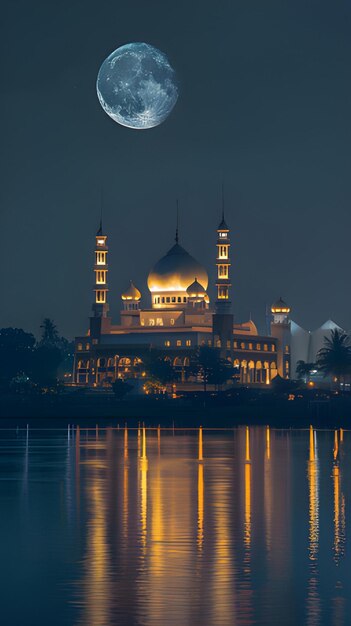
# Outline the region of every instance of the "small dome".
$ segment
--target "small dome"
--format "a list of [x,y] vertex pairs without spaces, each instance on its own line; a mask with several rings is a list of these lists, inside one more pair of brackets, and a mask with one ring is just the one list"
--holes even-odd
[[271,312],[274,313],[289,313],[291,309],[289,305],[280,297],[276,302],[272,304],[271,308]]
[[141,293],[135,286],[131,280],[128,289],[124,292],[123,292],[121,296],[122,300],[135,300],[137,301],[141,299]]
[[198,282],[196,276],[194,282],[190,285],[189,286],[186,291],[190,297],[195,297],[199,296],[204,297],[207,295],[205,290],[203,286]]
[[198,277],[201,284],[206,290],[208,283],[208,276],[206,271],[183,247],[176,243],[168,252],[167,254],[158,261],[148,275],[148,287],[151,292],[170,292],[175,291],[186,292],[189,285],[194,279],[194,275]]

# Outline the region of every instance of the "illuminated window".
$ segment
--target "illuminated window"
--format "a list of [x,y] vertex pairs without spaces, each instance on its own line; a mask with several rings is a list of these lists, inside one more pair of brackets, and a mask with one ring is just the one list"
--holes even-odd
[[163,326],[163,318],[156,318],[156,325],[161,326]]
[[186,340],[186,346],[189,346],[187,347],[191,346],[191,340],[187,339],[189,340]]
[[95,346],[96,345],[98,344],[98,339],[93,339],[92,342]]
[[271,347],[271,351],[274,352],[275,352],[276,348],[274,344],[272,344]]
[[221,348],[221,342],[218,338],[216,341],[216,346],[217,348]]
[[207,342],[209,347],[213,346],[212,345],[212,342],[209,338],[208,342]]
[[224,246],[219,246],[219,258],[222,259],[227,259],[228,257],[228,246],[226,245]]
[[90,350],[90,345],[88,342],[85,347],[85,350],[88,351]]
[[97,290],[96,295],[96,302],[99,303],[105,303],[106,301],[106,291],[102,290]]
[[155,319],[151,318],[149,320],[149,326],[154,326],[155,324]]
[[83,347],[81,343],[78,343],[77,345],[77,349],[78,351],[82,351]]
[[228,290],[226,286],[219,286],[218,291],[218,298],[221,299],[227,299],[228,297]]
[[285,353],[288,354],[289,354],[289,347],[287,344],[285,347]]
[[99,284],[106,284],[106,270],[98,270],[100,271],[96,271],[96,283]]
[[227,233],[225,232],[220,232],[219,235],[219,237],[223,239],[226,238],[227,238]]
[[240,346],[242,350],[243,349],[244,350],[246,346],[244,342],[241,342]]
[[238,342],[236,341],[234,341],[233,346],[235,348],[239,347],[238,346]]
[[264,351],[268,351],[268,345],[266,344],[264,344]]
[[251,343],[248,344],[249,350],[252,350],[253,348],[253,344]]
[[170,320],[170,324],[173,325],[174,325],[175,321],[172,317]]
[[98,251],[100,252],[96,252],[95,259],[96,257],[96,265],[106,265],[106,254],[105,250],[104,252]]
[[181,340],[177,340],[176,344],[179,348],[182,344],[182,341]]
[[259,350],[261,350],[261,344],[259,343],[256,344],[256,349]]
[[145,320],[142,318],[140,321],[141,326],[144,326],[145,324]]
[[170,347],[170,341],[168,340],[167,339],[164,343],[164,344],[166,347]]
[[228,278],[228,266],[226,265],[220,265],[219,268],[219,277],[224,278]]
[[226,344],[228,349],[230,349],[231,345],[231,343],[229,339]]

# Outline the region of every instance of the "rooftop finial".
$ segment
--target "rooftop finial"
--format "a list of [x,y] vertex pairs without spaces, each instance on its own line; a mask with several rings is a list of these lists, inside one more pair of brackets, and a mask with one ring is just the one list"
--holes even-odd
[[225,215],[225,207],[224,188],[224,181],[222,178],[221,192],[222,208],[221,223],[220,223],[218,228],[224,230],[228,230],[228,227],[226,223],[224,213]]
[[222,178],[222,221],[224,221],[224,181]]
[[176,202],[176,230],[175,241],[178,245],[179,239],[179,202],[177,197]]

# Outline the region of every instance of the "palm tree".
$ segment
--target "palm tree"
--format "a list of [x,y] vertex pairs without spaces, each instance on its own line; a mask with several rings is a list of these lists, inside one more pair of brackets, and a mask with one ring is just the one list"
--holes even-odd
[[324,373],[324,376],[330,375],[334,377],[339,381],[343,380],[345,383],[345,377],[351,373],[351,350],[350,337],[342,330],[335,329],[331,331],[331,337],[324,337],[324,346],[317,354],[317,368]]
[[303,361],[304,360],[299,360],[296,365],[296,372],[297,376],[299,379],[303,379],[305,383],[308,383],[310,379],[310,375],[312,371],[317,369],[317,367],[316,363],[311,362],[311,363]]
[[46,345],[56,346],[60,341],[60,339],[57,328],[54,322],[49,318],[45,318],[40,326],[41,332],[42,330],[41,344]]

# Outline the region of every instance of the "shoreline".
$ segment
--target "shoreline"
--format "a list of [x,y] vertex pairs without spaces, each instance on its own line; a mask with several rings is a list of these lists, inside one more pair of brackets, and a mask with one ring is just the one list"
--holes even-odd
[[196,398],[191,402],[180,399],[154,399],[147,398],[119,401],[113,398],[78,399],[56,396],[43,396],[33,399],[21,397],[2,398],[0,405],[0,426],[7,421],[12,427],[13,421],[24,422],[32,421],[45,422],[49,427],[55,420],[68,424],[93,424],[107,422],[115,426],[119,420],[121,426],[127,425],[132,427],[144,422],[147,427],[153,426],[170,427],[174,424],[179,427],[217,427],[234,428],[241,425],[267,425],[284,428],[306,428],[310,425],[328,428],[344,428],[351,427],[351,398],[342,397],[321,402],[301,401],[292,402],[281,398],[270,398],[268,402],[262,402],[257,399],[251,402],[225,403],[216,398],[207,398],[205,404],[203,398]]

